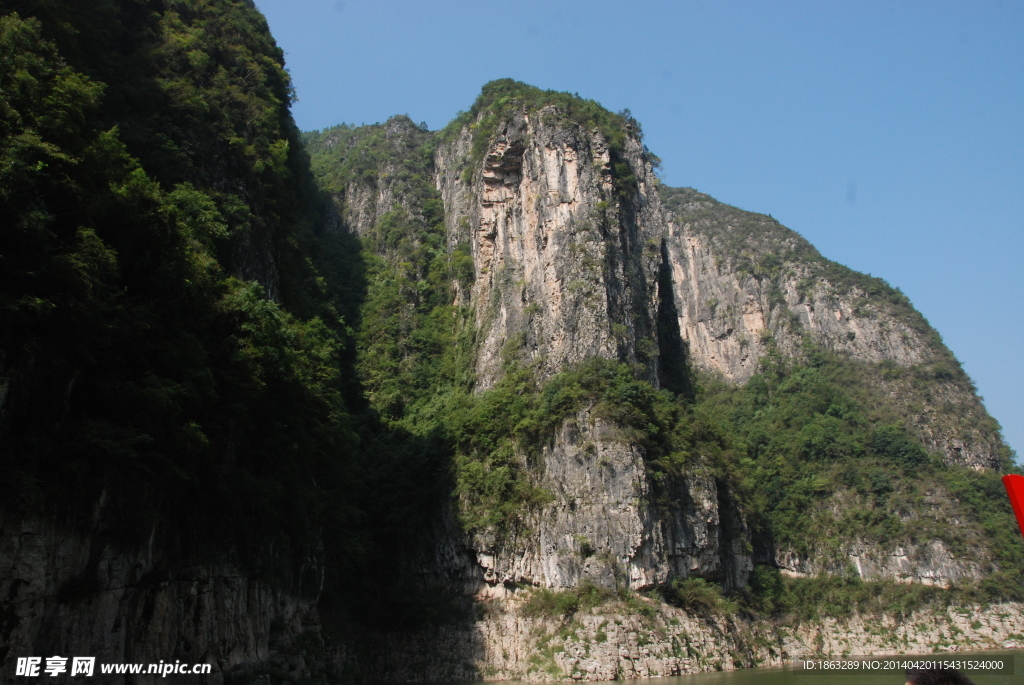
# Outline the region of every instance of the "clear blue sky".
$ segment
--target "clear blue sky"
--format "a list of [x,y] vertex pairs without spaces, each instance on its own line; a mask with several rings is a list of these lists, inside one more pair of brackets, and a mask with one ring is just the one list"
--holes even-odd
[[826,257],[886,279],[903,290],[943,336],[973,378],[1012,447],[1024,453],[1024,33],[1024,2],[991,0],[967,3],[917,2],[534,2],[350,0],[256,0],[285,54],[298,96],[293,113],[302,130],[318,129],[339,123],[373,123],[402,112],[437,129],[471,104],[484,82],[506,76],[541,87],[579,93],[617,111],[628,107],[642,123],[648,146],[664,160],[663,178],[669,185],[693,187],[743,209],[768,213],[808,238]]

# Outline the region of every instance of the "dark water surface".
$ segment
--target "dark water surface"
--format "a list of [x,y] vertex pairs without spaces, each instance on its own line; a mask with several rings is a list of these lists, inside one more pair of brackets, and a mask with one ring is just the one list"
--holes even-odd
[[[817,685],[821,683],[840,685],[904,685],[905,679],[902,673],[886,673],[864,674],[834,673],[797,674],[793,668],[759,668],[637,681],[630,681],[636,685],[732,685]],[[989,650],[977,652],[956,652],[933,655],[938,659],[962,659],[966,658],[986,660],[1001,659],[1014,659],[1013,675],[995,674],[967,674],[976,685],[1024,685],[1024,650]],[[929,655],[907,655],[894,658],[902,660],[928,660]],[[876,657],[881,661],[886,657]]]
[[[829,673],[799,674],[790,667],[780,668],[758,668],[653,679],[626,681],[630,685],[817,685],[821,684],[836,685],[905,685],[904,674],[894,672],[869,674]],[[978,659],[983,660],[1012,659],[1014,663],[1013,674],[967,674],[976,685],[1024,685],[1024,650],[991,650],[975,652],[950,652],[933,655],[902,655],[894,658],[901,660],[956,659]],[[885,660],[884,655],[871,659]],[[481,683],[472,685],[486,685]]]

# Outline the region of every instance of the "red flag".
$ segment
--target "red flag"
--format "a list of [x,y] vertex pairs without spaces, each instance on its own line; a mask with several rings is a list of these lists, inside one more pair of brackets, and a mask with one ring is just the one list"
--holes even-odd
[[1021,531],[1024,533],[1024,476],[1013,474],[1001,477],[1005,486]]

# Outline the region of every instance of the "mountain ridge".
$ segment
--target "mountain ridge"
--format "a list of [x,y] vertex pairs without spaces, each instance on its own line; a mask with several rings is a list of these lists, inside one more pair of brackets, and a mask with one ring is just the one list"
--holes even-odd
[[[957,362],[898,292],[817,259],[814,250],[772,222],[659,183],[638,122],[584,99],[503,79],[486,85],[474,106],[438,133],[399,116],[379,125],[298,134],[287,110],[291,95],[281,53],[251,1],[175,0],[143,6],[93,0],[42,4],[25,18],[2,3],[3,70],[0,191],[5,265],[0,280],[0,458],[6,472],[0,534],[0,649],[7,669],[17,655],[88,652],[108,661],[208,660],[220,679],[259,677],[270,682],[442,677],[610,678],[769,663],[813,647],[814,627],[837,617],[918,615],[952,605],[980,617],[974,638],[1000,644],[1017,639],[985,606],[998,601],[1014,616],[1023,597],[1024,549],[992,469],[1009,467],[1009,453]],[[636,631],[661,636],[644,655]],[[959,619],[936,616],[937,631]]]
[[[990,469],[1008,466],[1009,454],[959,366],[930,326],[894,288],[823,259],[807,242],[772,219],[721,205],[698,193],[659,184],[641,141],[624,131],[617,170],[587,102],[579,103],[583,123],[570,117],[565,94],[554,95],[505,80],[487,85],[477,105],[428,143],[444,205],[447,244],[473,258],[451,295],[472,316],[461,324],[476,371],[461,391],[469,422],[442,416],[439,423],[488,438],[455,443],[455,497],[433,553],[417,564],[439,582],[452,581],[497,611],[522,616],[523,593],[551,591],[568,603],[575,592],[653,592],[671,603],[677,583],[708,580],[737,595],[793,582],[804,588],[850,575],[879,592],[893,581],[952,588],[1014,577],[1016,540],[1000,533],[996,547],[983,542],[1004,524],[971,508],[1000,491]],[[342,214],[372,216],[357,205],[385,197],[407,208],[392,189],[393,168],[351,178],[335,197]],[[722,326],[724,335],[711,337],[755,352],[748,366],[715,367],[716,349],[702,344],[695,325]],[[611,306],[622,294],[592,299],[578,313],[572,304],[590,289],[610,290],[641,286],[643,304],[625,320]],[[548,678],[538,664],[513,667],[491,652],[486,640],[477,659],[507,676]],[[682,351],[679,405],[663,392],[665,349]],[[552,343],[570,339],[582,320],[608,345],[566,353]],[[716,210],[756,226],[753,240],[721,240]],[[677,275],[697,255],[708,265],[688,272],[696,285],[719,287],[720,309]],[[425,131],[394,119],[362,130]],[[424,418],[411,409],[396,420],[412,426]],[[736,341],[738,324],[751,322],[747,344]],[[823,325],[810,316],[815,304],[830,314]],[[960,520],[952,531],[934,522]],[[586,269],[582,278],[559,269]],[[484,619],[475,630],[497,630]],[[961,479],[964,465],[978,474]],[[981,420],[972,435],[971,412]]]

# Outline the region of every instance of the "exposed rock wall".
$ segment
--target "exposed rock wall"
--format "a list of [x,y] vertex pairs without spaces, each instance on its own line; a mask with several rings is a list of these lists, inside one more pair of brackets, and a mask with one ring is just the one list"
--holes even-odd
[[565,421],[549,445],[544,446],[535,466],[536,484],[552,495],[550,502],[527,516],[519,534],[507,540],[479,534],[470,543],[483,574],[485,596],[503,596],[509,584],[525,584],[558,589],[571,589],[584,582],[607,588],[649,588],[674,578],[695,575],[720,579],[728,588],[744,586],[752,564],[742,536],[731,537],[722,520],[737,516],[732,508],[722,506],[723,495],[715,478],[698,472],[671,484],[667,505],[659,506],[655,486],[650,480],[641,449],[624,439],[620,430],[585,411]]
[[321,674],[325,665],[311,660],[301,641],[319,642],[319,623],[315,606],[320,584],[291,594],[254,578],[230,564],[198,564],[163,572],[159,551],[151,548],[127,551],[101,541],[102,537],[62,531],[39,521],[0,520],[0,596],[4,599],[0,623],[0,661],[5,669],[0,681],[13,676],[15,656],[95,656],[98,663],[126,662],[141,663],[175,662],[213,664],[213,675],[196,678],[196,682],[221,683],[227,673],[273,669],[300,677]]
[[[657,321],[659,305],[658,278],[663,262],[662,238],[666,231],[655,178],[638,137],[629,137],[624,154],[637,184],[628,195],[615,188],[609,146],[602,133],[565,120],[554,106],[532,112],[518,112],[498,128],[477,167],[472,166],[472,132],[468,127],[439,148],[435,159],[437,182],[444,202],[450,244],[469,242],[475,263],[475,280],[471,291],[477,326],[476,391],[488,390],[501,376],[504,360],[531,364],[542,380],[595,355],[640,364],[655,385],[660,379]],[[729,586],[743,586],[752,564],[742,540],[726,540],[721,518],[735,515],[718,509],[724,495],[713,478],[697,473],[673,485],[669,506],[659,508],[643,452],[619,430],[584,411],[564,423],[551,442],[535,454],[520,454],[537,486],[552,494],[551,502],[528,515],[521,532],[507,539],[481,534],[469,543],[483,574],[487,595],[501,595],[507,582],[569,589],[585,581],[604,587],[647,588],[691,573],[720,578]]]
[[[830,283],[818,280],[801,290],[801,282],[810,276],[807,269],[788,271],[780,288],[776,281],[737,270],[715,248],[714,242],[694,229],[693,225],[670,222],[668,242],[680,327],[695,363],[734,382],[744,383],[755,373],[768,336],[786,352],[798,352],[803,334],[809,333],[817,343],[827,348],[846,352],[856,359],[871,363],[891,361],[905,367],[919,364],[931,356],[927,346],[912,328],[882,312],[867,312],[857,307],[856,301],[867,296],[857,291],[837,296]],[[783,254],[790,246],[783,244],[776,249]]]
[[[759,361],[771,344],[787,356],[799,356],[805,339],[868,365],[882,367],[876,380],[902,408],[909,426],[928,447],[944,455],[947,462],[979,469],[1000,467],[1004,448],[973,387],[939,337],[903,295],[883,282],[826,260],[802,238],[769,217],[729,207],[693,190],[661,187],[666,207],[667,245],[678,324],[694,367],[717,373],[730,382],[745,383],[757,370]],[[940,381],[922,388],[911,382],[914,376]]]
[[500,378],[503,353],[534,364],[542,378],[550,376],[593,355],[647,365],[651,379],[657,381],[657,352],[654,342],[657,280],[663,222],[654,178],[639,141],[633,137],[624,153],[637,179],[636,196],[622,200],[615,195],[608,144],[601,133],[564,120],[556,108],[546,107],[534,113],[517,112],[493,137],[478,168],[468,167],[473,133],[467,128],[436,153],[438,186],[445,202],[446,218],[453,241],[469,240],[476,268],[472,294],[478,332],[477,390],[486,390]]
[[[593,355],[642,363],[656,384],[661,377],[658,358],[681,336],[691,363],[739,384],[748,380],[771,344],[784,354],[799,356],[806,338],[870,366],[897,403],[917,392],[884,369],[917,369],[950,359],[934,332],[897,292],[881,283],[824,260],[807,242],[770,218],[728,208],[694,191],[659,188],[638,138],[629,138],[626,157],[637,184],[632,198],[615,189],[608,146],[599,131],[585,130],[550,107],[531,113],[517,112],[498,127],[478,164],[473,160],[473,132],[467,127],[438,148],[435,159],[437,185],[444,201],[450,246],[468,242],[474,255],[475,277],[471,292],[478,334],[477,392],[491,387],[501,376],[503,359],[531,363],[545,378]],[[553,494],[553,501],[527,516],[522,532],[505,540],[479,534],[455,555],[465,576],[465,559],[474,558],[480,571],[475,586],[488,596],[503,596],[506,582],[567,589],[586,581],[607,587],[646,588],[689,574],[719,580],[727,587],[742,587],[752,566],[750,535],[723,485],[696,469],[673,485],[659,508],[642,449],[585,412],[566,422],[541,453],[519,455],[537,486]],[[877,550],[851,543],[841,559],[799,559],[787,550],[761,550],[759,559],[794,574],[856,570],[865,579],[890,579],[945,585],[981,575],[985,559],[963,560],[937,540],[926,544]],[[950,462],[981,468],[997,462],[997,446],[986,444],[978,430],[948,425],[949,413],[915,406],[907,416],[929,446],[944,453]],[[985,414],[971,387],[950,380],[944,401]],[[657,317],[667,311],[676,315],[668,336]]]
[[845,547],[845,556],[839,561],[825,561],[816,555],[801,557],[789,550],[776,551],[771,561],[783,573],[792,577],[812,577],[822,573],[841,574],[852,568],[860,578],[867,581],[882,580],[950,587],[960,581],[971,581],[983,576],[983,565],[980,561],[953,555],[941,540],[931,540],[917,545],[895,546],[888,549],[860,541],[850,541]]
[[643,612],[615,602],[566,618],[524,617],[517,607],[520,598],[488,601],[485,616],[471,624],[441,626],[413,635],[394,634],[365,636],[359,661],[360,671],[371,679],[384,682],[502,680],[550,681],[555,680],[595,681],[669,676],[763,665],[782,665],[800,656],[821,655],[925,654],[934,652],[1005,648],[1020,649],[1024,644],[1020,626],[1024,618],[1024,605],[1012,604],[916,612],[908,616],[854,617],[846,620],[826,619],[791,625],[744,621],[736,618],[695,616],[681,609],[652,604]]

